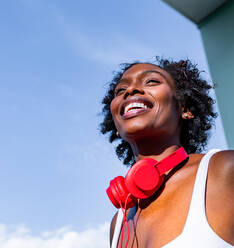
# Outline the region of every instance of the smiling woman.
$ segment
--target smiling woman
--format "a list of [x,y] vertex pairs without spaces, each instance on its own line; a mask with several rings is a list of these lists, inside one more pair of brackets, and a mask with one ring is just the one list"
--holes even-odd
[[[234,243],[232,229],[232,208],[231,204],[233,181],[232,177],[234,152],[211,150],[205,155],[200,153],[207,143],[208,132],[216,115],[213,111],[214,100],[207,94],[212,87],[200,77],[200,72],[189,60],[177,62],[157,59],[157,63],[142,63],[124,64],[122,70],[116,74],[103,101],[103,108],[104,120],[101,124],[101,132],[110,134],[110,142],[119,139],[120,143],[116,149],[117,156],[131,167],[125,178],[118,177],[111,181],[107,193],[112,202],[117,208],[125,206],[127,213],[127,219],[119,213],[114,216],[111,226],[110,239],[113,247],[121,247],[124,242],[126,247],[230,247]],[[127,223],[128,231],[121,227],[122,220]]]

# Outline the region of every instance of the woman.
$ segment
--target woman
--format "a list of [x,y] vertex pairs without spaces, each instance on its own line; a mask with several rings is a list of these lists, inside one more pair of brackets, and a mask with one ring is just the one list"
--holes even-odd
[[103,101],[104,106],[103,110],[104,120],[101,124],[101,130],[103,134],[110,133],[110,142],[119,139],[120,143],[116,149],[117,156],[126,164],[131,165],[145,158],[152,158],[159,162],[183,146],[189,155],[189,158],[165,173],[165,179],[159,189],[151,196],[145,199],[137,199],[135,206],[127,211],[127,221],[130,235],[128,240],[127,228],[123,228],[119,236],[116,224],[117,214],[112,219],[110,234],[110,240],[112,244],[113,234],[117,238],[119,247],[125,244],[129,247],[213,247],[230,247],[234,244],[233,229],[233,210],[232,199],[234,151],[211,151],[206,155],[200,153],[207,143],[208,134],[212,121],[216,116],[213,110],[214,101],[208,96],[208,92],[211,87],[206,81],[201,78],[199,70],[189,60],[177,62],[157,59],[157,64],[141,63],[125,64],[122,70],[115,76]]

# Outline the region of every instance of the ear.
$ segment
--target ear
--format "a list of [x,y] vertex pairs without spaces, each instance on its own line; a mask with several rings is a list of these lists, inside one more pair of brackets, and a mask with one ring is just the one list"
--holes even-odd
[[193,119],[194,117],[194,116],[190,110],[185,108],[186,107],[182,107],[182,115],[181,113],[182,119]]
[[192,111],[186,110],[188,111],[183,111],[182,114],[182,119],[193,119],[194,117],[194,115],[190,112]]

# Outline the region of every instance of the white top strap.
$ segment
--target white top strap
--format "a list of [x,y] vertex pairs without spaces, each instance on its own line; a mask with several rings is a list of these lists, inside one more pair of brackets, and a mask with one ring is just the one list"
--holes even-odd
[[212,149],[205,155],[203,157],[199,165],[196,175],[196,177],[193,189],[192,197],[190,205],[189,212],[187,218],[186,223],[184,227],[184,232],[187,228],[189,231],[191,226],[197,226],[197,227],[202,224],[207,224],[202,222],[207,222],[206,219],[206,215],[205,204],[204,200],[206,189],[206,182],[208,170],[209,161],[213,154],[221,150],[217,149]]
[[117,248],[119,236],[120,235],[123,219],[123,213],[121,209],[118,210],[117,218],[114,231],[114,235],[113,236],[111,248]]

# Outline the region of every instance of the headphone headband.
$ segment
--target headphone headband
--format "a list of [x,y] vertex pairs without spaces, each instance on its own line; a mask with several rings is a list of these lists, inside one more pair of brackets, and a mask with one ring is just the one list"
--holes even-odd
[[159,171],[160,175],[161,175],[178,165],[186,159],[188,158],[188,155],[183,147],[181,147],[169,155],[165,158],[158,162],[156,165]]

